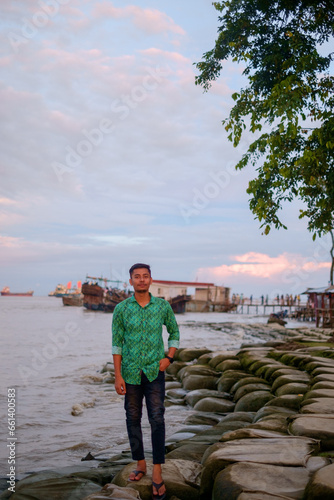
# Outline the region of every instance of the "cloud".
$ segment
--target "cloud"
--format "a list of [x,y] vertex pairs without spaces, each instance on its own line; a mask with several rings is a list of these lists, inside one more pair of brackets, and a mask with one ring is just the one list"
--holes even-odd
[[124,7],[116,7],[110,2],[106,2],[97,4],[92,14],[96,17],[101,17],[105,18],[107,17],[115,19],[126,18],[132,19],[135,26],[147,34],[158,34],[170,32],[179,35],[185,35],[185,31],[173,21],[173,19],[164,13],[156,9],[143,8],[135,5],[128,5]]
[[252,252],[247,253],[230,257],[231,260],[235,260],[237,263],[228,265],[224,264],[216,267],[202,268],[198,270],[198,274],[204,278],[206,276],[211,276],[216,278],[225,279],[238,275],[249,276],[256,278],[265,278],[269,280],[276,280],[278,276],[288,273],[304,271],[309,272],[314,272],[323,269],[330,269],[330,262],[317,262],[315,259],[311,260],[299,254],[290,254],[285,252],[275,257],[271,257],[267,254]]

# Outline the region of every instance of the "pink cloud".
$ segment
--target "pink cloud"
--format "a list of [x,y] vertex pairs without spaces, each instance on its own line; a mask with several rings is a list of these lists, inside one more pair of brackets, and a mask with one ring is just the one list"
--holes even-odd
[[145,9],[134,5],[130,5],[123,7],[114,7],[110,1],[98,4],[95,8],[94,13],[96,17],[127,18],[132,18],[135,26],[148,34],[151,34],[167,32],[171,32],[178,35],[184,35],[185,31],[173,21],[173,19],[157,9]]
[[230,257],[238,263],[228,265],[224,264],[218,267],[200,268],[197,273],[200,279],[230,279],[236,276],[241,275],[245,277],[262,278],[270,280],[275,280],[279,276],[295,273],[299,273],[303,272],[308,273],[330,268],[330,262],[319,262],[314,259],[309,259],[296,254],[283,253],[276,257],[271,257],[266,254],[251,252]]

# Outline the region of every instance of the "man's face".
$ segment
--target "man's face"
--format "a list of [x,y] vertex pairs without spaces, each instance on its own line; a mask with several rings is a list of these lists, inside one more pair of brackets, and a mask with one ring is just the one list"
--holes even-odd
[[132,286],[137,293],[144,293],[148,291],[150,286],[152,282],[152,279],[149,272],[146,268],[138,268],[133,271],[131,278],[129,281]]

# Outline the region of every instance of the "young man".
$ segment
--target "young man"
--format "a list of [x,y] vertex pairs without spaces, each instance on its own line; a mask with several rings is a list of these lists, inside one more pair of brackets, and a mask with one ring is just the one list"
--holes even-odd
[[[112,331],[112,350],[115,372],[115,388],[117,393],[125,396],[126,423],[133,460],[137,461],[137,468],[130,474],[129,481],[139,481],[146,473],[146,464],[143,445],[141,423],[143,397],[145,397],[149,422],[150,421],[153,456],[153,470],[152,477],[153,499],[160,500],[166,498],[166,490],[161,473],[161,466],[165,461],[165,425],[164,418],[165,370],[172,363],[175,352],[179,345],[179,330],[170,304],[163,299],[154,297],[148,292],[152,282],[150,266],[146,264],[136,263],[130,269],[130,283],[134,289],[134,295],[118,304],[113,312]],[[169,334],[167,357],[165,353],[162,332],[163,325],[165,325]]]

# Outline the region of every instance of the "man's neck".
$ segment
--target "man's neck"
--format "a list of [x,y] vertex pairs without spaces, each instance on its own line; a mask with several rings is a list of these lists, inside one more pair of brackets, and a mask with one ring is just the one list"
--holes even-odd
[[141,293],[142,292],[135,292],[135,298],[139,305],[143,307],[150,302],[151,297],[149,291]]

